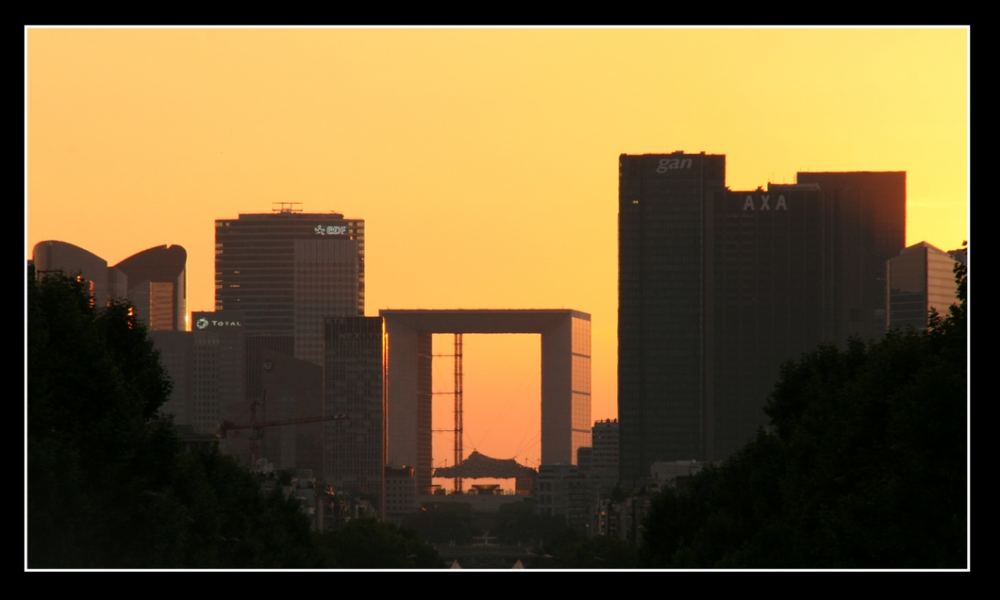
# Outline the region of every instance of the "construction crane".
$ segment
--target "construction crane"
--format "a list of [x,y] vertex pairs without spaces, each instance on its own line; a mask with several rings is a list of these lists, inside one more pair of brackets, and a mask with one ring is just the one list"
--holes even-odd
[[252,416],[252,422],[248,424],[235,424],[229,421],[223,421],[216,433],[216,438],[225,439],[229,431],[250,429],[252,434],[248,437],[250,444],[251,464],[256,467],[260,452],[259,441],[262,437],[261,430],[265,428],[292,425],[341,420],[349,420],[348,416],[342,413],[324,416],[317,416],[268,421],[256,421],[254,410]]

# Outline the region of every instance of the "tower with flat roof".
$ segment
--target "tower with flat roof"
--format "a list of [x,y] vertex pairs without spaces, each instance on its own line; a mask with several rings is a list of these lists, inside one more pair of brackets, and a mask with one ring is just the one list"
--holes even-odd
[[303,213],[284,208],[276,212],[259,214],[240,214],[238,219],[216,219],[216,310],[237,310],[244,316],[247,335],[289,337],[293,339],[294,357],[322,366],[324,319],[337,316],[364,316],[364,220],[347,219],[340,213]]

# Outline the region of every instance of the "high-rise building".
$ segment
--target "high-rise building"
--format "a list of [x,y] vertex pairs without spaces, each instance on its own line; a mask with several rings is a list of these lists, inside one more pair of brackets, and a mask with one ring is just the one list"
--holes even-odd
[[621,444],[621,479],[630,483],[645,477],[653,461],[668,458],[694,458],[703,456],[704,378],[703,350],[704,248],[706,198],[724,193],[725,157],[721,155],[689,155],[677,153],[669,155],[620,156],[619,168],[619,258],[618,397]]
[[901,329],[905,328],[922,329],[928,326],[928,315],[932,309],[943,317],[947,315],[950,306],[958,302],[954,271],[957,260],[953,255],[945,252],[926,242],[921,242],[905,249],[886,262],[886,276],[888,287],[886,329]]
[[278,212],[262,214],[241,214],[238,219],[220,219],[216,221],[216,310],[237,310],[244,315],[247,335],[292,337],[295,357],[321,366],[323,361],[323,319],[335,316],[362,316],[364,312],[364,220],[346,219],[339,213],[302,213],[284,209]]
[[336,317],[327,319],[325,327],[324,400],[324,415],[342,415],[347,418],[324,422],[325,478],[335,486],[355,492],[381,497],[383,468],[385,464],[385,436],[383,398],[383,326],[381,317]]
[[905,245],[906,172],[798,172],[796,181],[801,184],[819,184],[825,199],[833,208],[833,218],[829,228],[831,235],[825,245],[825,251],[834,257],[833,280],[834,339],[839,341],[853,335],[871,339],[881,337],[885,331],[886,274],[885,261],[899,253]]
[[127,296],[136,309],[136,317],[145,324],[150,331],[186,331],[186,250],[178,245],[163,245],[144,250],[118,263],[111,269],[124,273],[127,278]]
[[658,461],[723,459],[745,443],[766,420],[762,408],[777,379],[780,364],[823,342],[840,342],[850,335],[874,337],[884,331],[885,260],[902,249],[905,211],[905,173],[799,173],[798,183],[741,193],[725,187],[725,156],[677,153],[620,157],[619,240],[619,404],[622,480],[629,484],[648,477],[650,465]]

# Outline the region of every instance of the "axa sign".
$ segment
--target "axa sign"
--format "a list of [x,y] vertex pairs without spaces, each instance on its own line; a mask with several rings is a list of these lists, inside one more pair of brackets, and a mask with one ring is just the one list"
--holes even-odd
[[690,169],[693,163],[692,158],[664,158],[659,160],[656,170],[656,173],[661,174],[674,170],[683,170]]
[[753,211],[757,210],[762,211],[781,210],[788,211],[785,196],[780,194],[774,201],[772,207],[772,198],[768,195],[761,195],[755,200],[754,195],[747,195],[743,205],[743,211]]
[[340,235],[346,235],[347,231],[347,226],[345,225],[336,226],[332,225],[316,225],[313,231],[317,235],[329,235],[333,236]]

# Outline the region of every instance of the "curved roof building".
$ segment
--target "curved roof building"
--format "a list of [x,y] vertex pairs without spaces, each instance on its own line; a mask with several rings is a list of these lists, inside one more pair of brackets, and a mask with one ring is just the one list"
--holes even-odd
[[37,278],[49,273],[60,273],[70,277],[79,275],[89,281],[91,296],[96,306],[105,306],[110,298],[126,296],[125,278],[123,273],[108,268],[107,261],[85,249],[66,242],[55,240],[47,240],[37,243],[33,249],[32,256]]
[[161,245],[141,251],[123,260],[112,268],[122,272],[127,278],[127,296],[135,306],[137,317],[142,320],[151,331],[166,330],[185,330],[186,290],[186,250],[180,245]]

